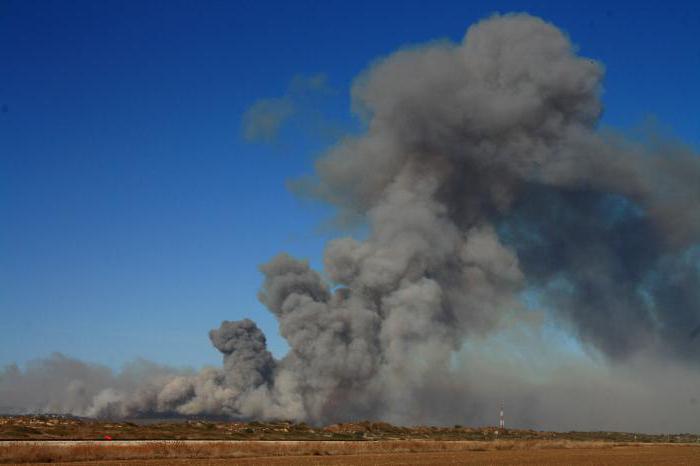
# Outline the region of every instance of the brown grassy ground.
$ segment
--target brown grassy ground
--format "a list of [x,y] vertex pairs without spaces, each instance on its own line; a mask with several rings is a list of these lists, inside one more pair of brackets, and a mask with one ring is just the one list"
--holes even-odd
[[186,441],[164,442],[95,442],[91,443],[43,442],[7,444],[0,446],[0,462],[14,464],[58,463],[83,464],[117,464],[140,465],[193,464],[197,465],[214,464],[381,464],[543,464],[700,464],[700,446],[692,445],[636,444],[595,441],[541,440],[501,440],[492,442],[403,440],[399,441],[351,442],[312,442],[266,441],[204,442]]
[[650,447],[621,447],[613,449],[589,449],[505,450],[483,451],[373,454],[327,457],[310,456],[294,457],[272,457],[231,460],[187,461],[180,460],[170,461],[165,460],[121,463],[100,463],[110,465],[139,466],[192,465],[196,466],[235,465],[287,465],[296,466],[329,465],[364,466],[429,465],[561,465],[582,466],[617,465],[644,466],[667,465],[688,466],[700,464],[700,448],[683,449],[677,446],[654,445]]

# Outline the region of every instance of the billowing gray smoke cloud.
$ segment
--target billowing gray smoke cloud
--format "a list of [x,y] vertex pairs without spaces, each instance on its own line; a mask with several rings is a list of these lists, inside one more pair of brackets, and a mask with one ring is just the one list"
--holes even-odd
[[[106,406],[124,415],[137,412],[224,414],[240,417],[289,418],[319,422],[363,418],[381,418],[396,422],[481,422],[494,392],[520,405],[519,422],[540,427],[643,428],[651,431],[657,411],[620,425],[603,410],[597,419],[588,418],[592,410],[573,410],[567,422],[554,423],[566,396],[590,382],[590,391],[576,396],[594,406],[617,406],[627,412],[669,395],[669,380],[644,375],[663,369],[678,379],[682,396],[690,400],[698,381],[700,300],[700,158],[677,142],[640,143],[598,130],[602,65],[577,54],[566,36],[553,25],[527,15],[496,16],[472,26],[461,44],[439,43],[402,50],[373,65],[353,86],[354,107],[367,123],[365,133],[342,140],[317,162],[317,176],[300,184],[301,189],[336,205],[343,216],[365,218],[370,230],[367,239],[339,238],[326,246],[323,277],[304,262],[282,254],[261,267],[265,280],[259,298],[279,320],[280,332],[290,345],[289,354],[277,362],[266,349],[264,334],[251,321],[225,322],[209,336],[224,356],[224,368],[173,377],[135,392],[115,391]],[[518,364],[500,361],[473,344],[526,328],[562,328],[569,340],[548,348],[555,353],[578,343],[591,358],[588,363],[570,362],[575,372],[532,370],[549,376],[548,383],[526,379]],[[697,408],[690,408],[683,426],[699,428]],[[543,361],[567,364],[546,351],[535,354]],[[522,297],[537,301],[538,311],[527,310]],[[634,403],[612,403],[625,392]],[[541,315],[546,323],[532,324],[532,315]],[[503,378],[495,368],[511,371]],[[100,412],[94,402],[87,412]],[[603,365],[592,364],[601,355]]]

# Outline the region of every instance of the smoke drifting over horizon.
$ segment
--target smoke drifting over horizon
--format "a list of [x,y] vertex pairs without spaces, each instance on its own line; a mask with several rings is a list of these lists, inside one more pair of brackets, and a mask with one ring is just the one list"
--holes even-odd
[[[471,26],[461,44],[437,43],[401,50],[379,61],[358,78],[352,90],[354,106],[366,123],[366,132],[340,141],[318,161],[314,178],[298,183],[298,189],[338,206],[342,215],[363,217],[370,227],[367,239],[340,238],[330,242],[325,249],[323,276],[303,262],[283,253],[260,267],[265,279],[258,298],[275,316],[291,351],[278,361],[266,349],[265,337],[253,321],[225,322],[210,334],[211,341],[223,355],[223,368],[179,374],[161,368],[141,377],[106,374],[100,369],[57,356],[23,372],[12,368],[0,374],[0,402],[18,410],[63,411],[86,415],[128,416],[147,413],[226,415],[239,418],[284,418],[326,423],[362,417],[402,423],[493,423],[490,412],[501,398],[507,397],[515,424],[546,428],[608,428],[632,430],[700,430],[700,341],[697,336],[700,320],[700,157],[678,142],[634,142],[598,129],[602,64],[577,55],[568,38],[554,26],[529,15],[496,16]],[[558,338],[542,337],[549,330]]]

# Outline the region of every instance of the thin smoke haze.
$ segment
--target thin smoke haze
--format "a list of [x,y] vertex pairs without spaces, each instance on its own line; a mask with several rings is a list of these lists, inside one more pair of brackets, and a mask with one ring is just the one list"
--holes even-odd
[[314,176],[296,183],[296,189],[336,206],[340,216],[361,216],[370,228],[366,238],[339,237],[325,246],[323,275],[285,252],[259,267],[265,279],[258,298],[279,321],[279,330],[291,349],[279,360],[267,350],[265,336],[253,321],[224,322],[208,336],[223,356],[223,367],[181,374],[159,366],[118,374],[60,356],[0,372],[0,405],[15,412],[68,412],[80,415],[120,417],[157,414],[220,415],[250,419],[292,419],[320,423],[368,418],[400,423],[456,423],[492,424],[501,400],[507,400],[509,427],[700,431],[700,340],[696,338],[700,324],[700,158],[682,143],[653,137],[641,142],[599,129],[603,64],[579,55],[567,36],[555,26],[525,13],[491,17],[471,26],[460,44],[441,42],[400,50],[376,62],[356,79],[352,89],[353,107],[366,125],[363,133],[342,139],[318,160]]

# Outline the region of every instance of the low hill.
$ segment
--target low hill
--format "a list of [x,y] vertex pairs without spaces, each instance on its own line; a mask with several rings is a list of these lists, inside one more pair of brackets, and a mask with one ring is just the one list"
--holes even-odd
[[135,420],[118,422],[52,415],[38,416],[0,416],[0,440],[98,440],[107,437],[116,440],[343,440],[371,441],[376,440],[455,440],[492,441],[497,439],[520,440],[558,440],[632,442],[653,442],[696,443],[700,438],[697,434],[656,435],[637,433],[609,432],[553,432],[516,429],[499,429],[492,427],[395,426],[389,423],[367,421],[337,424],[320,427],[288,421],[264,422],[237,422],[202,419]]

